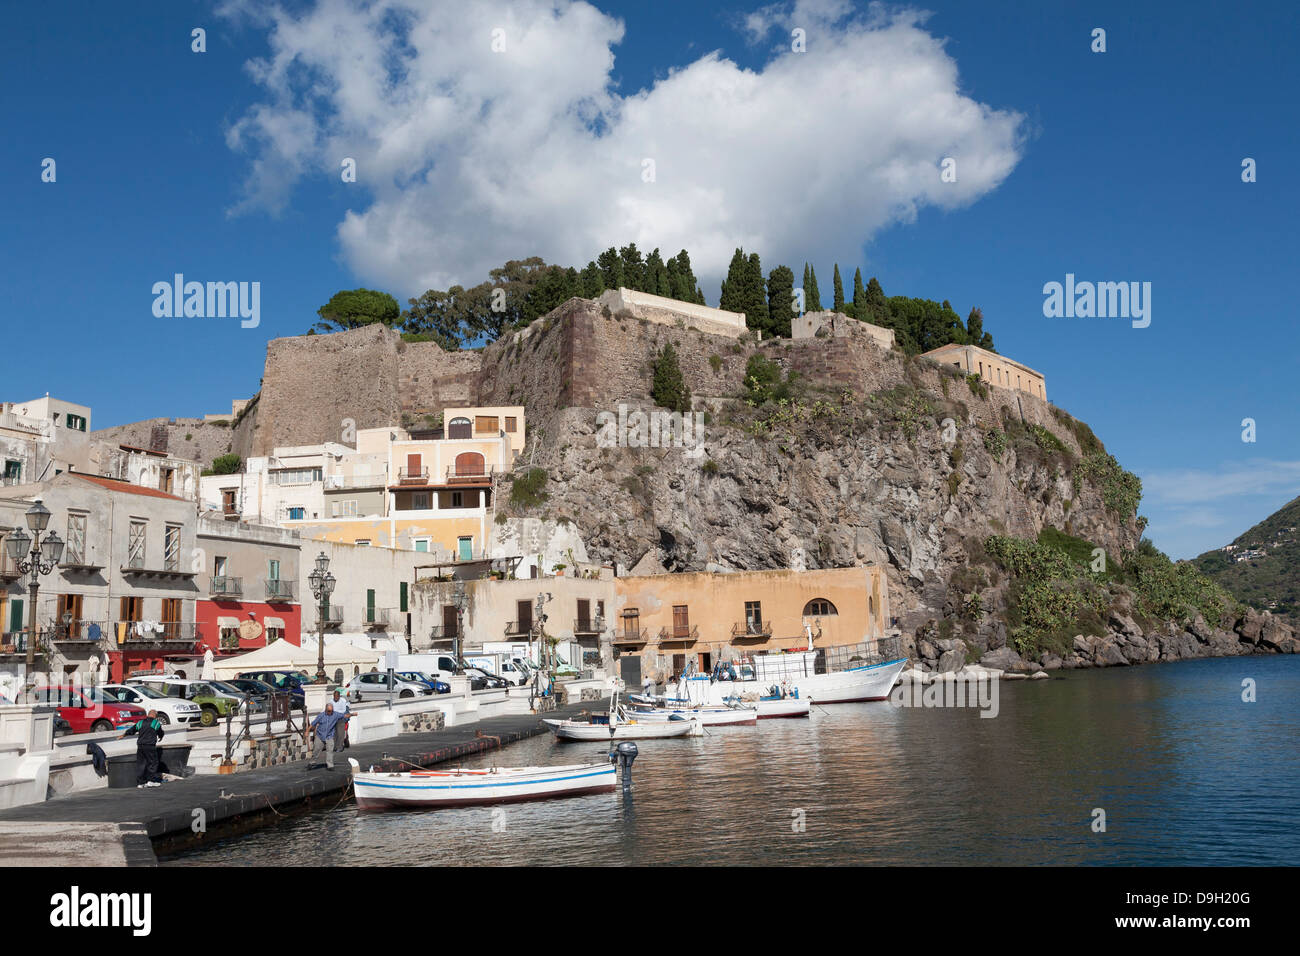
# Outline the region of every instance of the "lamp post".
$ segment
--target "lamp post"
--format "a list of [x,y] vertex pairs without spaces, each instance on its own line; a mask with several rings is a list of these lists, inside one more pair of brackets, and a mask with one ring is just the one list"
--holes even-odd
[[458,581],[455,587],[453,601],[457,616],[457,627],[453,647],[453,653],[455,665],[455,673],[462,674],[461,661],[461,655],[463,647],[464,617],[468,602],[464,581]]
[[64,548],[64,544],[55,531],[43,536],[52,514],[38,499],[25,515],[26,522],[32,534],[28,534],[20,528],[13,531],[6,541],[7,551],[21,573],[30,573],[30,616],[29,633],[26,651],[26,687],[34,686],[35,650],[37,639],[37,602],[40,576],[49,574],[61,559]]
[[315,678],[317,684],[327,683],[324,661],[324,629],[325,619],[328,609],[329,598],[336,586],[336,580],[333,574],[329,572],[329,559],[322,550],[315,562],[315,568],[309,575],[308,579],[312,592],[318,603],[318,666]]
[[548,665],[544,662],[549,659],[545,646],[545,636],[544,625],[547,619],[544,610],[545,603],[552,599],[552,594],[539,592],[535,600],[534,627],[537,633],[538,645],[536,660],[538,667],[534,677],[534,696],[540,695],[540,677],[542,670]]

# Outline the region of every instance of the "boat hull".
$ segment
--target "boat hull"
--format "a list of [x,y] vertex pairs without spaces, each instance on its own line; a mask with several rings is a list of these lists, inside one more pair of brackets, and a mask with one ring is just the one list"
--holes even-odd
[[632,723],[599,724],[562,720],[546,719],[545,723],[559,741],[594,741],[663,739],[702,735],[702,725],[698,720],[666,721],[652,721]]
[[728,698],[766,695],[772,685],[784,686],[788,694],[797,692],[797,699],[816,704],[826,704],[886,700],[907,662],[905,658],[825,674],[769,673],[755,680],[713,681],[706,677],[693,677],[679,684],[668,684],[667,696],[687,699],[699,705],[721,704]]
[[613,765],[589,764],[542,768],[503,768],[499,770],[437,773],[359,773],[354,768],[353,785],[358,810],[423,809],[542,800],[612,791],[617,787],[617,771]]
[[697,718],[704,727],[721,726],[738,726],[755,725],[759,715],[758,709],[752,707],[740,708],[723,707],[715,709],[692,710],[658,709],[638,709],[632,715],[639,721],[649,721],[668,722],[675,718],[684,719]]

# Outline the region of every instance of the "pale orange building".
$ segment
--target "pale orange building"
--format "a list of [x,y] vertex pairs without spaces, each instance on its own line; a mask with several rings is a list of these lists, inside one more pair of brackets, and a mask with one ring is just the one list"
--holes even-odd
[[969,375],[979,375],[984,382],[1001,387],[1015,389],[1046,401],[1044,375],[1020,363],[976,346],[951,343],[924,353],[924,356],[944,364],[956,366]]

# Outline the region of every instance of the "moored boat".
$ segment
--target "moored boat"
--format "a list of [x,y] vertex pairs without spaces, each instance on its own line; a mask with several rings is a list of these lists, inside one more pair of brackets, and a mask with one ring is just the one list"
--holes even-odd
[[659,739],[703,735],[703,725],[698,718],[670,719],[661,721],[649,720],[641,721],[633,717],[611,721],[586,721],[547,719],[543,721],[559,741],[593,741]]
[[611,764],[586,764],[546,767],[498,767],[475,770],[418,770],[407,772],[362,772],[357,761],[349,757],[356,802],[359,810],[433,808],[535,800],[611,791],[617,786],[617,768]]
[[686,708],[658,707],[643,704],[627,711],[626,715],[642,721],[663,721],[696,718],[706,727],[756,724],[759,715],[757,707],[750,705]]

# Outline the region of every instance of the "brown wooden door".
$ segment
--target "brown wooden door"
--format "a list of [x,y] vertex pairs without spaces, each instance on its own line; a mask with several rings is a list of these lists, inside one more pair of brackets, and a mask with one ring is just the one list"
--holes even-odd
[[456,636],[458,622],[457,619],[457,608],[453,605],[443,605],[442,612],[444,635],[449,638]]
[[419,454],[408,454],[406,473],[408,478],[420,478],[422,470],[422,456]]
[[527,631],[531,629],[532,619],[532,601],[517,601],[517,613],[518,625],[521,632]]
[[474,477],[486,475],[485,460],[482,454],[475,452],[464,452],[456,456],[455,463],[455,475],[459,477],[469,476]]
[[680,638],[688,636],[690,631],[688,616],[688,606],[673,606],[673,635]]
[[578,612],[578,621],[579,629],[585,632],[590,630],[590,600],[577,600]]

